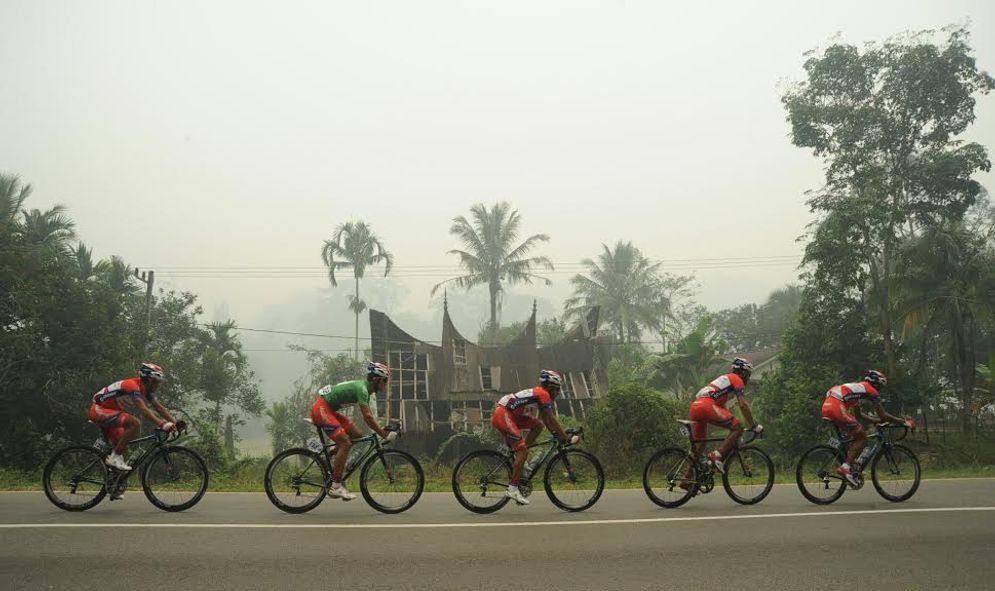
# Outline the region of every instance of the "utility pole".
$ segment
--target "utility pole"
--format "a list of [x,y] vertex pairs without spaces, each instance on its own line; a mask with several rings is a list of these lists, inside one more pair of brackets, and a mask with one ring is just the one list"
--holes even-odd
[[134,275],[137,279],[146,285],[146,299],[145,304],[146,310],[146,328],[145,351],[147,354],[151,338],[151,324],[152,302],[154,279],[155,275],[153,270],[139,272],[139,268],[134,268]]

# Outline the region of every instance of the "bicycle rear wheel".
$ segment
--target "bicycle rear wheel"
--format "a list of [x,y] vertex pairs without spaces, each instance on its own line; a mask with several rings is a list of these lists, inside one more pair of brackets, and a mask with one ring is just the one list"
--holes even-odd
[[738,503],[746,505],[756,504],[764,499],[771,491],[774,483],[774,466],[769,456],[760,449],[753,447],[743,447],[732,451],[724,463],[725,471],[722,477],[723,485],[729,497]]
[[594,505],[603,493],[605,480],[602,467],[596,457],[585,451],[577,449],[561,450],[547,465],[544,476],[545,491],[551,502],[562,510],[574,512],[584,511]]
[[812,503],[820,505],[827,505],[833,503],[841,497],[847,488],[847,483],[836,471],[841,461],[839,452],[828,445],[820,445],[807,450],[800,459],[796,468],[796,483],[803,496]]
[[57,452],[46,465],[43,474],[43,488],[48,499],[59,508],[68,511],[84,511],[97,505],[106,495],[105,481],[106,477],[106,470],[101,452],[91,446],[78,445],[65,448]]
[[381,512],[391,514],[403,512],[412,507],[419,500],[424,488],[424,473],[418,461],[408,453],[398,450],[386,450],[373,456],[364,464],[360,477],[360,486],[363,497],[373,508]]
[[162,510],[173,512],[183,511],[196,505],[203,497],[207,489],[209,476],[206,462],[193,450],[178,446],[166,446],[152,456],[143,473],[142,484],[146,496],[151,503]]
[[875,488],[882,497],[893,502],[902,502],[912,497],[919,487],[921,476],[920,465],[916,456],[911,450],[901,445],[893,445],[889,449],[883,450],[875,456],[871,465],[872,481]]
[[512,467],[505,455],[493,450],[477,450],[462,458],[454,469],[452,479],[452,488],[457,501],[465,508],[473,512],[483,514],[495,512],[506,505],[510,499],[504,494],[510,482]]
[[655,504],[667,508],[675,508],[684,504],[698,492],[700,477],[696,460],[685,450],[677,448],[666,448],[655,453],[648,461],[643,472],[643,485],[645,493]]
[[304,448],[291,448],[276,455],[267,467],[264,479],[264,488],[268,498],[277,508],[288,513],[298,514],[307,512],[315,508],[324,500],[326,493],[326,485],[330,477],[325,463],[320,455]]

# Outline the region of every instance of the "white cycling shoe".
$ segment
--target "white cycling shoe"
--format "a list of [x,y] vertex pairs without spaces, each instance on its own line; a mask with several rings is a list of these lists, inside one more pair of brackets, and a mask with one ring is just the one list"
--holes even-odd
[[336,483],[331,486],[328,491],[328,495],[333,498],[339,498],[345,501],[349,501],[355,499],[357,495],[348,491],[342,484]]
[[125,471],[129,471],[133,468],[127,464],[123,456],[113,452],[105,458],[105,463],[109,466],[118,470]]
[[505,496],[513,500],[520,505],[529,505],[530,501],[522,495],[520,491],[517,486],[509,486],[505,493]]

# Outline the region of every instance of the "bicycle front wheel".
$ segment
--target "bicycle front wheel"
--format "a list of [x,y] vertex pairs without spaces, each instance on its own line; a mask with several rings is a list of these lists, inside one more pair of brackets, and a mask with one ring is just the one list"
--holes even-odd
[[452,479],[453,492],[458,502],[465,508],[476,513],[485,514],[494,512],[505,506],[510,499],[504,494],[510,483],[512,468],[508,459],[505,455],[493,450],[477,450],[462,458],[454,469]]
[[577,449],[570,449],[559,452],[547,465],[544,476],[544,482],[546,493],[552,503],[562,510],[573,512],[583,511],[594,505],[603,493],[605,481],[603,469],[596,457],[585,451]]
[[386,450],[373,456],[364,464],[360,477],[360,486],[363,497],[373,508],[381,512],[391,514],[400,513],[412,507],[419,500],[424,488],[424,473],[418,461],[408,453],[398,450]]
[[803,454],[796,467],[796,480],[799,490],[806,499],[815,504],[826,505],[833,503],[841,497],[847,488],[847,482],[835,471],[840,465],[841,456],[839,452],[827,445],[819,445],[810,449]]
[[106,471],[101,453],[91,446],[78,445],[65,448],[57,452],[46,465],[43,474],[43,488],[48,499],[59,508],[68,511],[84,511],[97,505],[106,495],[105,481]]
[[725,471],[722,477],[723,486],[729,497],[739,504],[750,505],[758,503],[764,499],[771,491],[774,483],[774,467],[771,459],[766,453],[756,447],[744,447],[732,451],[724,463]]
[[267,467],[264,479],[264,489],[269,500],[279,509],[288,513],[296,514],[308,512],[316,507],[324,500],[326,493],[326,485],[330,477],[325,463],[320,455],[304,448],[292,448],[278,454]]
[[921,476],[920,465],[916,456],[911,450],[901,445],[893,445],[877,454],[871,464],[872,481],[875,488],[882,497],[893,502],[902,502],[912,497],[919,487]]
[[645,493],[655,504],[667,508],[675,508],[684,504],[698,492],[699,486],[699,476],[697,463],[693,457],[685,450],[677,448],[666,448],[655,453],[648,461],[643,472],[643,485]]
[[142,482],[145,495],[152,504],[165,511],[178,512],[191,508],[203,498],[208,486],[208,470],[205,462],[194,450],[178,446],[168,446],[163,448],[150,459],[144,471]]

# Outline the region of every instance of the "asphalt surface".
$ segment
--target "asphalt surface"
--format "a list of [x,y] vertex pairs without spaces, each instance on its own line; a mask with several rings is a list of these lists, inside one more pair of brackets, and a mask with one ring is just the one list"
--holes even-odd
[[50,505],[42,493],[0,493],[0,589],[240,589],[338,588],[412,590],[541,588],[578,590],[685,589],[712,587],[779,589],[993,589],[995,580],[995,479],[925,481],[915,497],[900,505],[884,501],[870,488],[849,492],[830,508],[811,505],[791,486],[777,486],[766,500],[754,508],[736,505],[719,489],[678,509],[658,509],[639,491],[607,491],[596,506],[581,514],[562,513],[539,493],[530,507],[507,506],[495,515],[469,514],[447,493],[426,494],[413,509],[402,515],[379,515],[359,499],[348,503],[328,500],[308,515],[286,515],[271,506],[263,494],[209,493],[199,505],[184,513],[170,514],[154,509],[140,492],[130,491],[122,501],[104,503],[85,513],[66,513]]

